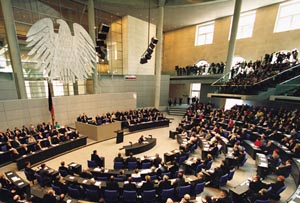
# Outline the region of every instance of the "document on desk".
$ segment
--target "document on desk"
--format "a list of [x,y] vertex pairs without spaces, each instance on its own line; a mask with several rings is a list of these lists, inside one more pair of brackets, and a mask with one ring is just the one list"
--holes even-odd
[[100,181],[96,181],[95,184],[95,186],[100,186],[101,184],[101,182]]
[[264,167],[268,167],[268,163],[260,163],[259,166]]
[[19,180],[20,180],[20,178],[16,176],[15,176],[11,178],[13,182],[15,182]]
[[78,165],[75,163],[70,164],[71,167],[74,167]]

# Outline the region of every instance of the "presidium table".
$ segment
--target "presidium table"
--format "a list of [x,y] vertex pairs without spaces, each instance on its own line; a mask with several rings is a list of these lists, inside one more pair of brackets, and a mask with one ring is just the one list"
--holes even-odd
[[116,132],[120,130],[121,130],[121,122],[117,121],[115,122],[106,124],[98,125],[92,125],[87,123],[79,122],[75,122],[76,129],[78,130],[80,134],[84,135],[93,140],[99,141],[103,141],[117,137],[116,136]]

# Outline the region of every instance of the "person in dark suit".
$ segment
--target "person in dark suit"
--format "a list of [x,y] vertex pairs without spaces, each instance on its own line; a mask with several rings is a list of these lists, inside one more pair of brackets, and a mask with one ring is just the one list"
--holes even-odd
[[117,157],[114,158],[114,162],[124,162],[124,159],[121,154],[122,153],[118,153]]
[[102,160],[97,153],[97,149],[96,151],[95,149],[91,155],[91,160],[96,162],[99,167],[103,167],[103,161]]
[[67,194],[68,190],[68,188],[66,184],[61,181],[61,177],[59,176],[58,176],[54,179],[53,184],[53,185],[59,187],[61,190],[63,194]]
[[142,141],[145,141],[144,135],[140,135],[142,136],[138,139],[138,143],[140,143],[140,144],[144,142]]
[[43,203],[56,203],[56,200],[55,191],[51,189],[47,191],[47,192],[43,197]]
[[28,180],[32,180],[34,183],[35,178],[36,179],[35,175],[36,171],[31,168],[31,164],[28,160],[25,164],[25,168],[24,172],[26,176],[26,177]]
[[114,176],[110,176],[110,178],[107,182],[106,185],[106,189],[109,190],[119,190],[119,186],[117,182],[114,181]]
[[122,179],[122,182],[126,180],[126,176],[123,169],[120,169],[119,171],[119,175],[118,173],[117,177]]
[[253,176],[251,181],[249,183],[249,193],[257,193],[262,189],[267,187],[267,185],[261,181],[259,176],[255,175],[256,176]]
[[284,183],[285,179],[284,176],[278,176],[276,181],[275,183],[271,183],[267,186],[272,186],[272,188],[270,192],[270,194],[276,194],[277,191],[285,185]]
[[131,177],[128,177],[128,182],[124,183],[123,190],[134,191],[136,191],[136,184],[134,183],[132,183],[132,181]]
[[63,161],[62,161],[60,166],[59,167],[58,171],[59,169],[59,171],[63,170],[67,172],[68,174],[72,174],[70,170],[65,166],[65,162]]
[[171,181],[170,181],[168,176],[166,175],[164,175],[162,181],[159,183],[158,188],[158,193],[161,194],[162,190],[167,189],[173,188],[172,187]]
[[48,170],[47,165],[46,167],[45,163],[42,163],[40,167],[40,171],[39,169],[38,173],[42,178],[42,182],[43,180],[44,185],[50,186],[51,180],[51,175]]
[[151,180],[151,178],[148,174],[147,176],[146,174],[145,179],[146,182],[143,183],[141,187],[142,192],[143,191],[148,190],[153,190],[154,188],[154,184]]
[[133,156],[133,153],[130,153],[129,157],[126,159],[126,164],[127,166],[129,162],[137,162],[137,158]]
[[232,201],[228,194],[229,193],[225,190],[221,190],[220,195],[219,197],[212,197],[213,202],[216,203],[232,203]]
[[292,170],[292,164],[291,160],[286,160],[284,165],[282,165],[278,167],[277,166],[275,172],[277,175],[281,175],[287,177],[288,177]]
[[159,165],[160,165],[162,161],[161,156],[160,158],[158,153],[155,154],[155,159],[153,160],[153,164],[155,167],[159,167]]
[[160,166],[157,170],[156,173],[157,171],[157,175],[161,180],[162,178],[162,174],[168,172],[168,169],[164,162],[161,162]]
[[178,176],[173,183],[172,185],[178,192],[179,187],[184,186],[186,185],[185,181],[183,177],[183,175],[180,171],[178,174]]
[[4,188],[8,189],[12,186],[11,182],[7,179],[3,173],[0,173],[0,188]]
[[259,191],[259,192],[255,194],[250,198],[249,197],[250,202],[255,202],[257,200],[268,200],[269,198],[268,190],[264,188],[260,190]]

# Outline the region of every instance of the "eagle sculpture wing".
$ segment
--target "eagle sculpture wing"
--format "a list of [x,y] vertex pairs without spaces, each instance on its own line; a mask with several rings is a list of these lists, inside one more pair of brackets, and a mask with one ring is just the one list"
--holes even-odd
[[27,54],[30,55],[34,55],[33,59],[31,60],[35,61],[39,61],[38,62],[36,66],[37,68],[48,69],[55,53],[55,43],[57,36],[57,35],[54,31],[53,24],[52,20],[49,18],[45,18],[36,22],[29,30],[26,36],[27,36],[26,42],[28,42],[27,47],[32,47],[31,51]]
[[76,23],[73,24],[74,32],[73,41],[74,53],[76,53],[75,66],[76,67],[73,67],[74,74],[80,78],[78,79],[84,79],[79,77],[80,76],[86,78],[93,73],[93,68],[95,68],[95,65],[97,58],[95,47],[94,43],[89,35],[85,29],[80,25]]
[[64,82],[74,82],[78,79],[83,80],[93,73],[93,68],[95,68],[96,54],[94,43],[86,31],[81,25],[74,23],[74,36],[73,36],[67,23],[61,19],[57,19],[57,23],[59,24],[58,34],[54,32],[52,19],[46,18],[35,23],[30,29],[27,35],[27,42],[30,42],[27,46],[32,48],[28,55],[35,55],[33,59],[38,60],[37,68],[42,68],[46,70],[50,80],[58,79]]

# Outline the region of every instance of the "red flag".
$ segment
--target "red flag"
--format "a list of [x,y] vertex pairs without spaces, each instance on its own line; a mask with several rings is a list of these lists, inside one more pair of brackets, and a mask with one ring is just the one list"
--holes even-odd
[[54,119],[54,109],[52,100],[52,96],[50,88],[50,84],[48,84],[48,102],[49,110],[51,114],[52,120]]

